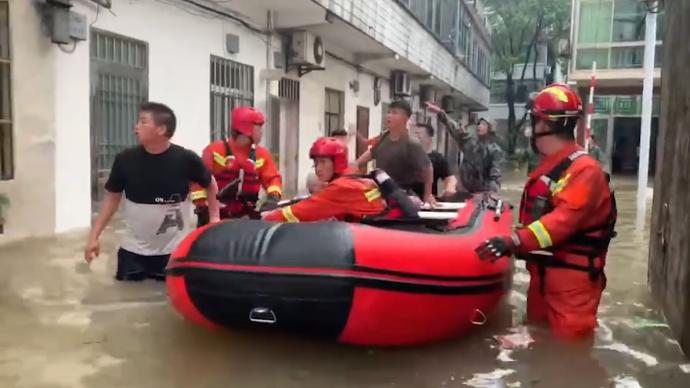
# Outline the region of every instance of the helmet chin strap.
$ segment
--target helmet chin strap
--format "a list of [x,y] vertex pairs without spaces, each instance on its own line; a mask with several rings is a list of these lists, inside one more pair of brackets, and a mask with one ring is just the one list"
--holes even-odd
[[531,137],[530,138],[530,145],[532,149],[532,151],[536,154],[542,154],[536,145],[536,140],[539,138],[557,134],[552,131],[548,131],[548,132],[535,133],[533,132]]

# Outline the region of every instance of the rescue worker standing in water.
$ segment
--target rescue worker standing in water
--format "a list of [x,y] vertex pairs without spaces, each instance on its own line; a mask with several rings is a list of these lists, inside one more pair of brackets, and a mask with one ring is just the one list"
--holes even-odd
[[[265,189],[267,197],[260,211],[268,210],[275,207],[282,195],[282,179],[268,150],[256,143],[255,139],[261,139],[261,127],[264,123],[264,115],[251,107],[241,106],[234,109],[231,113],[231,137],[213,142],[204,149],[202,155],[203,162],[213,175],[218,183],[219,191],[219,199],[225,206],[220,209],[221,218],[239,218],[247,215],[253,218],[259,218],[259,214],[254,210],[262,187]],[[194,185],[191,195],[198,217],[198,226],[206,224],[208,219],[208,209],[206,205],[207,195],[203,188]]]
[[314,167],[317,178],[327,184],[324,188],[311,196],[293,205],[274,210],[264,215],[263,219],[268,221],[291,222],[317,221],[330,219],[335,220],[353,222],[359,221],[366,216],[378,215],[384,212],[386,203],[374,180],[354,175],[346,175],[349,171],[356,174],[356,170],[348,169],[348,154],[347,147],[341,140],[331,137],[323,137],[316,140],[309,152],[310,158],[314,160]]
[[481,259],[496,260],[500,257],[514,253],[518,259],[526,259],[530,277],[527,302],[527,316],[531,323],[546,322],[557,336],[568,338],[590,336],[597,325],[597,310],[606,281],[604,269],[608,246],[615,233],[614,228],[617,215],[614,194],[609,188],[609,178],[597,162],[575,143],[574,128],[582,113],[582,104],[578,95],[565,84],[551,84],[536,95],[530,111],[533,131],[531,139],[532,148],[543,157],[529,176],[523,192],[519,216],[521,225],[509,236],[494,237],[479,246],[476,251]]

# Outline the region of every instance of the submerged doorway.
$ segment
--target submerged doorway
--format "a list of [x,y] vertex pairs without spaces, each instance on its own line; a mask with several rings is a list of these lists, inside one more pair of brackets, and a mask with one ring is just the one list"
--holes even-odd
[[[612,170],[613,174],[633,175],[637,174],[639,162],[640,133],[641,127],[641,121],[640,117],[614,117],[613,124]],[[656,142],[658,130],[658,118],[653,116],[651,124],[650,145],[649,174],[653,176],[655,172],[656,152]]]

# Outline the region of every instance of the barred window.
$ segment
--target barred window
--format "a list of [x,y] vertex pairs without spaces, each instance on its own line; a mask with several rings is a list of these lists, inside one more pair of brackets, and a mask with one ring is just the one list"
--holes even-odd
[[[102,190],[102,182],[97,181],[107,176],[117,154],[127,148],[138,144],[133,128],[136,124],[139,105],[148,99],[148,47],[146,42],[113,33],[92,28],[90,41],[91,91],[91,115],[92,167],[96,167],[92,190]],[[102,198],[101,193],[96,193],[96,199]]]
[[7,0],[0,2],[0,180],[8,180],[14,178],[14,155],[12,122],[11,95],[11,72],[9,28],[9,8]]
[[254,106],[254,67],[215,56],[211,56],[210,77],[210,132],[211,140],[215,140],[225,138],[229,136],[231,115],[230,114],[235,107],[243,105],[250,106]]

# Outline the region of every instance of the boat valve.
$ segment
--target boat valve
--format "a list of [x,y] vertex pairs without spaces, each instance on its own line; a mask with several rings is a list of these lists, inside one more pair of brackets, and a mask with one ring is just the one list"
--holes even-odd
[[250,322],[272,324],[276,323],[277,319],[275,313],[270,309],[263,307],[256,307],[250,311],[249,318]]
[[494,220],[497,221],[500,219],[503,209],[503,200],[498,198],[495,211]]

